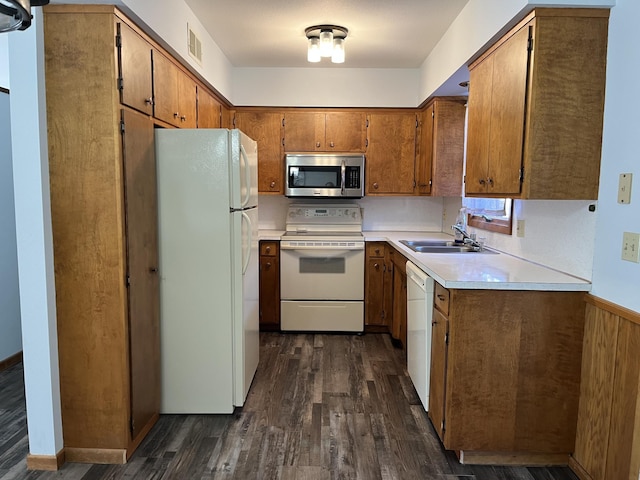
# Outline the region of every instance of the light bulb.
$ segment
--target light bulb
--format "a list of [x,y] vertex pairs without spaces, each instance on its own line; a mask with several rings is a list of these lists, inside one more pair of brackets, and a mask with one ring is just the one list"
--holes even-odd
[[331,58],[332,63],[344,63],[345,59],[345,55],[344,44],[345,39],[340,37],[335,37],[333,43],[333,52]]
[[308,62],[315,63],[319,62],[321,60],[320,49],[320,41],[319,37],[309,37],[308,46],[308,57],[307,55]]
[[333,50],[333,30],[322,30],[320,34],[320,55],[323,57],[331,57]]

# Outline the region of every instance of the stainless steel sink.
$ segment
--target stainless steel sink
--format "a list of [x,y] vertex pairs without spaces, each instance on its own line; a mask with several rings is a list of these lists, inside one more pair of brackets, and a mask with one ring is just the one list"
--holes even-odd
[[435,240],[400,240],[400,242],[408,247],[412,250],[418,253],[485,253],[496,254],[496,252],[486,249],[479,250],[478,248],[472,246],[457,244],[453,241]]

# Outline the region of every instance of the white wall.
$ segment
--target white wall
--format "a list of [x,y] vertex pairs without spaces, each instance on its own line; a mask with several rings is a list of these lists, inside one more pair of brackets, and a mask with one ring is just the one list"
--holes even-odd
[[[629,95],[629,83],[640,76],[640,50],[636,42],[638,26],[640,22],[640,3],[636,0],[618,0],[617,5],[611,12],[609,34],[606,94],[598,219],[596,225],[596,235],[592,294],[640,313],[640,264],[621,260],[622,235],[624,231],[640,233],[640,165],[638,145],[640,98],[636,95]],[[623,205],[617,203],[618,177],[620,173],[634,173],[631,204]]]
[[8,35],[0,35],[0,87],[3,87],[10,90],[9,80],[8,57]]
[[20,316],[20,302],[19,295],[14,204],[13,173],[12,163],[9,94],[0,92],[0,251],[0,361],[9,358],[22,350],[22,342]]

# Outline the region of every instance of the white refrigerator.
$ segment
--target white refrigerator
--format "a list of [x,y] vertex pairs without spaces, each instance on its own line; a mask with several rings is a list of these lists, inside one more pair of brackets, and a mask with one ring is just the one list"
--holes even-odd
[[157,165],[159,218],[161,375],[162,386],[161,413],[232,413],[235,407],[243,405],[256,370],[259,356],[258,241],[257,144],[238,129],[157,129],[155,140]]

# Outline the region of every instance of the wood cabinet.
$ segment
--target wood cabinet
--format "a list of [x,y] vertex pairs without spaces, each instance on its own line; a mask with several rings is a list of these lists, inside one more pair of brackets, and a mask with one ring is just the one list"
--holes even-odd
[[415,180],[414,171],[417,121],[415,112],[401,113],[372,113],[367,116],[366,185],[366,195],[373,195],[386,194],[411,195],[414,191]]
[[393,265],[392,282],[392,315],[390,332],[392,338],[398,342],[404,347],[406,347],[407,331],[407,292],[406,257],[394,248],[389,246],[389,254],[390,260]]
[[260,305],[259,318],[260,330],[280,330],[280,254],[278,241],[260,241],[260,272],[259,285]]
[[[44,32],[50,187],[55,276],[62,421],[66,460],[96,463],[125,463],[158,418],[160,398],[159,341],[159,310],[156,189],[153,123],[151,117],[119,103],[116,38],[118,32],[128,31],[128,21],[111,5],[49,5],[44,10]],[[69,58],[84,60],[70,62]]]
[[640,473],[640,359],[637,354],[640,350],[640,315],[595,297],[588,296],[583,349],[579,407],[575,448],[570,465],[582,480],[636,479]]
[[196,108],[196,83],[179,68],[176,63],[158,51],[154,49],[153,54],[154,109],[154,116],[159,119],[176,127],[185,128],[196,128],[197,113]]
[[576,429],[584,316],[584,293],[578,292],[463,290],[447,290],[436,284],[434,300],[429,415],[446,449],[459,451],[466,463],[566,464],[573,449]]
[[236,110],[234,118],[234,125],[258,142],[258,192],[265,193],[283,194],[284,190],[283,133],[283,123],[284,117],[281,112],[266,111]]
[[465,106],[466,99],[442,97],[438,97],[431,100],[423,111],[419,113],[418,136],[415,164],[416,193],[420,195],[445,196],[461,196],[463,181]]
[[284,148],[286,152],[311,152],[315,151],[330,152],[364,152],[366,139],[366,118],[364,113],[356,112],[330,112],[305,111],[301,112],[286,112],[284,127]]
[[151,45],[132,28],[123,23],[116,23],[116,43],[118,50],[118,64],[119,68],[118,87],[120,91],[120,102],[124,104],[149,115],[153,113],[152,69],[151,58]]
[[389,266],[386,243],[384,242],[367,242],[366,247],[365,280],[365,326],[368,331],[372,331],[388,332],[392,313],[392,270]]
[[603,118],[608,14],[606,9],[557,9],[541,8],[535,10],[470,66],[470,81],[465,191],[468,196],[505,196],[527,199],[597,199]]
[[198,86],[197,89],[197,124],[198,128],[222,128],[222,120],[221,103],[205,89]]

